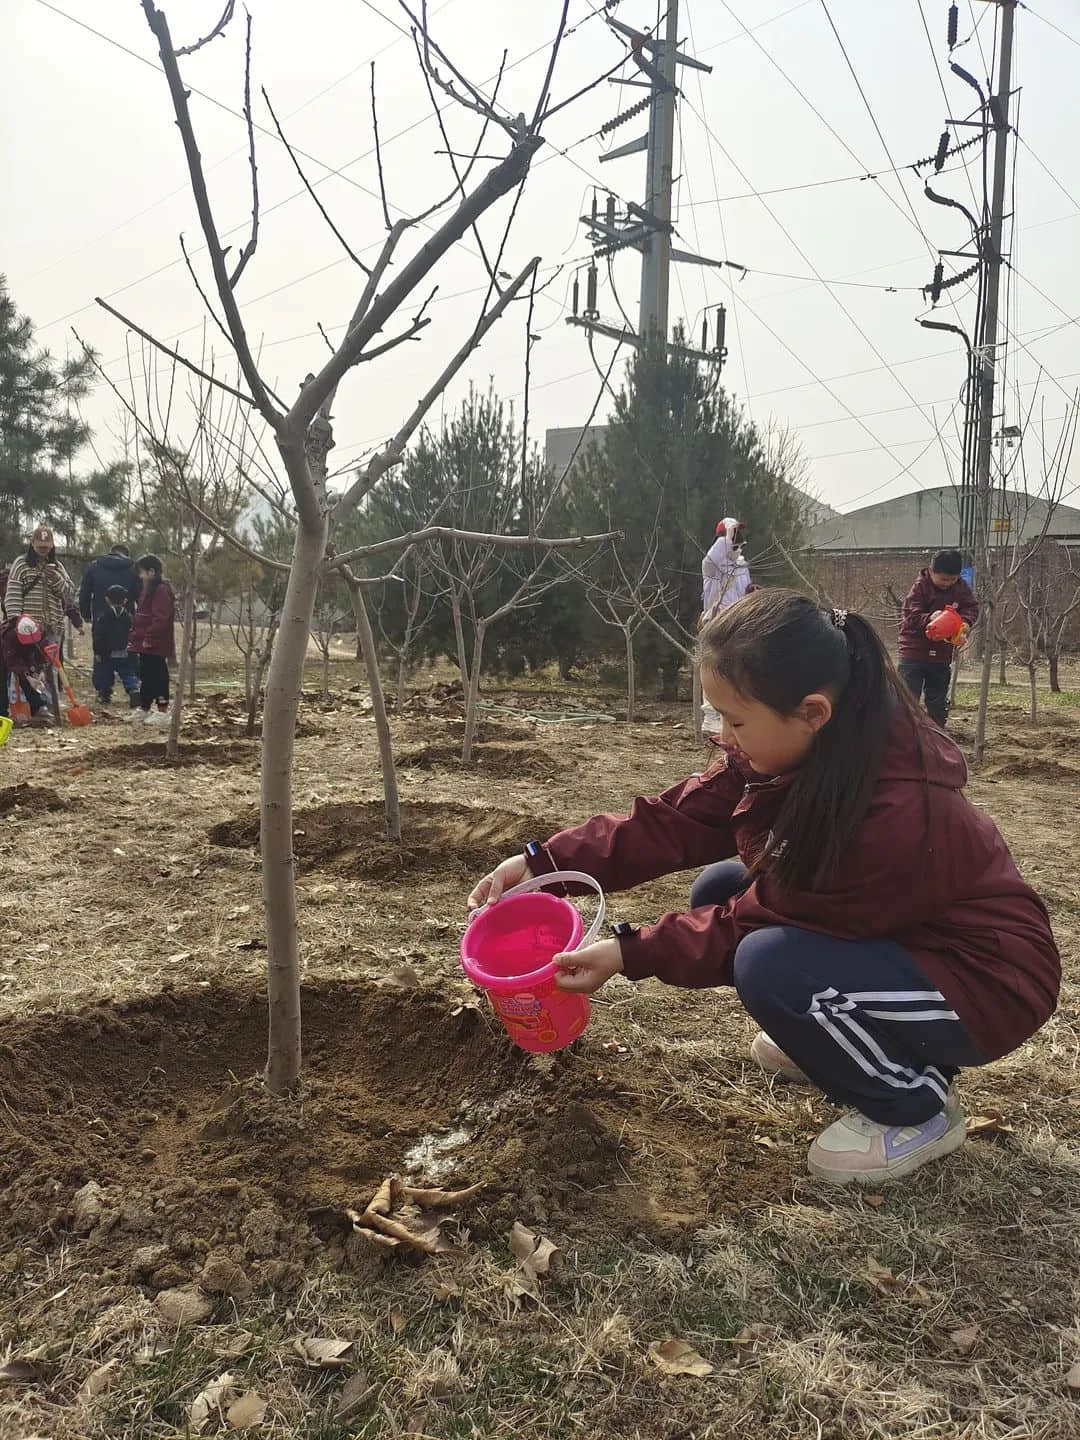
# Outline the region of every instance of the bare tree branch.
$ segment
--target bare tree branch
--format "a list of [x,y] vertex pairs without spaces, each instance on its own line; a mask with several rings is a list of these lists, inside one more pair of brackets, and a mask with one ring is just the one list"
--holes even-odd
[[247,15],[246,30],[244,103],[243,111],[247,127],[252,195],[252,222],[249,240],[244,247],[230,279],[230,287],[235,290],[243,272],[256,250],[259,231],[259,210],[258,177],[251,97],[251,45],[252,19],[249,11]]
[[535,257],[508,286],[493,308],[481,317],[472,333],[451,359],[410,415],[386,446],[373,457],[338,503],[336,513],[339,518],[354,508],[386,472],[401,461],[406,446],[430,407],[509,305],[538,266],[540,257]]
[[370,88],[375,154],[380,193],[385,225],[388,232],[393,228],[389,213],[386,192],[384,171],[378,125],[375,80],[375,65],[373,60],[370,67]]
[[181,355],[178,346],[172,349],[148,333],[113,307],[101,297],[95,297],[95,302],[147,343],[207,382],[249,405],[257,403],[251,397],[220,380]]
[[232,339],[227,329],[212,305],[198,277],[187,249],[184,236],[182,231],[179,236],[179,243],[188,273],[206,310],[228,344],[232,346]]
[[601,534],[554,538],[545,538],[532,535],[475,532],[442,526],[430,526],[423,529],[358,547],[335,556],[326,568],[335,568],[358,557],[380,553],[406,545],[410,546],[434,539],[448,539],[469,544],[482,544],[510,549],[534,547],[546,550],[562,550],[579,548],[620,538],[621,532],[612,531]]
[[258,371],[226,270],[223,250],[210,203],[200,154],[192,125],[187,93],[173,47],[166,17],[151,0],[140,0],[148,23],[158,42],[159,54],[168,83],[174,111],[184,147],[192,189],[209,253],[217,287],[232,342],[255,404],[275,430],[280,429],[284,418],[274,405]]
[[290,426],[304,429],[347,371],[359,360],[365,346],[442,256],[465,232],[477,217],[499,198],[524,179],[534,154],[542,143],[539,137],[529,136],[514,147],[506,158],[496,166],[434,233],[381,295],[374,299],[362,321],[352,328],[335,355],[312,380],[305,384],[288,417]]
[[235,6],[235,0],[227,0],[224,12],[214,27],[207,35],[190,45],[179,49],[175,52],[178,58],[193,54],[208,44],[223,33],[233,17]]
[[[398,0],[401,7],[409,17],[422,39],[425,68],[436,85],[458,104],[490,119],[506,131],[516,144],[523,140],[528,133],[524,115],[511,121],[497,113],[492,104],[455,66],[446,54],[431,37],[427,19],[427,0],[421,0],[421,19],[417,17],[403,0]],[[468,93],[462,94],[440,74],[430,57],[433,50]]]
[[360,259],[333,222],[309,181],[292,147],[286,138],[272,105],[266,88],[262,86],[262,94],[278,135],[296,170],[304,186],[326,224],[342,246],[351,260],[366,274],[371,275],[369,267]]
[[569,6],[569,0],[563,0],[563,7],[549,59],[547,73],[537,103],[531,124],[534,130],[539,124],[544,114],[550,91],[560,47],[566,30]]

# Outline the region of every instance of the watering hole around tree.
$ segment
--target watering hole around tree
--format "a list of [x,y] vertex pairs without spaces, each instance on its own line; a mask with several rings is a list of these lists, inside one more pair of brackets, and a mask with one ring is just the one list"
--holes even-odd
[[[579,1235],[646,1232],[659,1238],[727,1208],[776,1196],[779,1162],[754,1144],[754,1124],[709,1124],[689,1111],[658,1113],[647,1066],[619,1069],[604,1046],[602,1023],[570,1052],[536,1058],[514,1048],[486,1009],[465,1005],[445,990],[359,982],[320,984],[303,992],[305,1064],[301,1091],[295,1099],[271,1099],[259,1078],[266,1050],[266,1004],[260,990],[211,987],[58,1016],[43,1014],[7,1024],[0,1049],[4,1143],[0,1150],[0,1188],[6,1197],[0,1222],[7,1248],[89,1246],[87,1256],[154,1289],[177,1286],[194,1276],[210,1251],[225,1248],[262,1284],[288,1286],[335,1241],[347,1207],[363,1209],[384,1177],[403,1173],[416,1183],[484,1186],[467,1220],[471,1236],[500,1235],[521,1212]],[[90,1225],[75,1198],[91,1181],[97,1187]]]
[[[382,878],[413,872],[453,873],[478,878],[484,871],[521,848],[530,838],[545,838],[561,827],[558,821],[495,808],[434,801],[401,803],[402,842],[387,841],[385,811],[382,801],[333,803],[294,811],[294,852],[300,873],[322,868],[339,874]],[[255,808],[214,826],[208,832],[212,845],[243,849],[258,845],[261,825]]]

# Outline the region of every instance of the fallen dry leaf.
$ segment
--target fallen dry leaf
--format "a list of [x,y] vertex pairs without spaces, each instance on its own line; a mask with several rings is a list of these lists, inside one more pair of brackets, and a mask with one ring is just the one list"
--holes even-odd
[[238,1430],[252,1428],[261,1424],[267,1408],[267,1402],[253,1390],[239,1396],[228,1409],[226,1419],[231,1429]]
[[250,1332],[241,1330],[218,1348],[217,1354],[223,1358],[235,1358],[247,1353],[255,1342],[255,1336]]
[[895,1276],[889,1268],[883,1265],[872,1255],[867,1255],[866,1269],[862,1272],[862,1276],[870,1285],[881,1293],[892,1293],[902,1286],[903,1282]]
[[769,1136],[761,1135],[754,1136],[754,1143],[763,1148],[770,1149],[777,1148],[777,1142]]
[[398,1335],[406,1328],[407,1322],[404,1312],[400,1308],[396,1307],[390,1311],[389,1320],[390,1326],[393,1334]]
[[743,1327],[737,1335],[730,1337],[729,1343],[740,1346],[750,1345],[771,1333],[770,1327],[760,1322],[756,1322]]
[[461,1288],[457,1283],[451,1280],[434,1282],[430,1287],[431,1293],[436,1300],[443,1301],[461,1296]]
[[862,1197],[864,1204],[874,1208],[881,1208],[885,1203],[886,1196],[880,1194],[864,1194]]
[[1076,1361],[1066,1376],[1066,1385],[1071,1389],[1076,1390],[1080,1390],[1080,1361]]
[[84,1399],[91,1399],[107,1391],[115,1381],[119,1361],[115,1357],[103,1365],[94,1370],[83,1383],[79,1392],[80,1397]]
[[0,1366],[0,1383],[21,1384],[30,1384],[39,1382],[43,1377],[41,1370],[38,1366],[29,1360],[14,1358]]
[[350,1376],[343,1387],[334,1411],[334,1419],[344,1422],[353,1417],[376,1388],[368,1382],[366,1375],[362,1371]]
[[652,1342],[649,1347],[649,1354],[655,1364],[665,1373],[675,1375],[683,1375],[703,1378],[714,1373],[714,1367],[708,1362],[685,1341],[680,1339],[671,1338],[661,1342]]
[[977,1343],[980,1335],[979,1327],[975,1325],[960,1328],[950,1332],[949,1339],[954,1348],[961,1354],[965,1355],[970,1353]]
[[519,1221],[515,1221],[509,1237],[509,1247],[528,1278],[533,1279],[549,1274],[562,1258],[562,1251],[546,1237],[538,1236]]
[[337,1368],[347,1364],[352,1342],[333,1338],[310,1337],[297,1339],[294,1343],[294,1348],[305,1364],[312,1368]]
[[442,1254],[453,1248],[441,1233],[441,1218],[423,1213],[440,1209],[451,1209],[472,1198],[483,1187],[479,1185],[452,1191],[411,1186],[396,1179],[386,1179],[380,1186],[363,1211],[347,1209],[345,1214],[355,1233],[388,1249],[403,1245],[427,1255]]
[[1009,1122],[998,1112],[990,1112],[966,1117],[966,1127],[968,1135],[992,1134],[996,1133],[1013,1134],[1014,1126]]
[[416,1204],[421,1208],[453,1208],[476,1196],[484,1188],[481,1183],[463,1189],[449,1190],[434,1188],[419,1188],[408,1185],[402,1182],[391,1181],[391,1192],[395,1197],[399,1196]]
[[219,1424],[222,1419],[224,1407],[229,1404],[235,1393],[234,1375],[230,1372],[225,1372],[204,1388],[193,1400],[188,1413],[188,1422],[190,1430],[196,1434],[201,1434],[212,1421]]

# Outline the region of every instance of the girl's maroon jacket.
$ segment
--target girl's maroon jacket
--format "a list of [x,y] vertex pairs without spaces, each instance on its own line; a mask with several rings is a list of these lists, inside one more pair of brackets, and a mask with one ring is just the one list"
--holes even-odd
[[143,589],[138,598],[135,615],[128,642],[130,651],[142,654],[150,654],[169,660],[175,659],[174,623],[175,619],[175,596],[168,582],[163,580],[151,589]]
[[[793,926],[845,939],[892,939],[910,952],[933,985],[947,998],[987,1061],[1009,1052],[1035,1032],[1055,1009],[1060,980],[1060,962],[1045,906],[1021,876],[994,822],[963,797],[967,769],[959,748],[942,730],[914,721],[898,706],[874,800],[838,876],[817,890],[781,890],[765,870],[729,904],[670,915],[621,938],[624,972],[632,981],[651,976],[690,988],[732,984],[735,949],[746,934],[762,927]],[[652,798],[636,800],[629,815],[603,815],[553,836],[543,850],[553,869],[586,871],[608,891],[624,890],[663,875],[739,856],[750,866],[769,844],[791,776],[758,777],[737,754],[725,752],[716,765]],[[533,857],[532,869],[544,870],[545,859]]]

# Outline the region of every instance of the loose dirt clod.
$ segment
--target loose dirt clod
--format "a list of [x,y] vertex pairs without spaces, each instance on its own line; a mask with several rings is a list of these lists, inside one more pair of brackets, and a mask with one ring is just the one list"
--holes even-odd
[[63,798],[53,789],[24,783],[0,788],[0,815],[12,813],[19,815],[65,810],[69,808],[69,802]]

